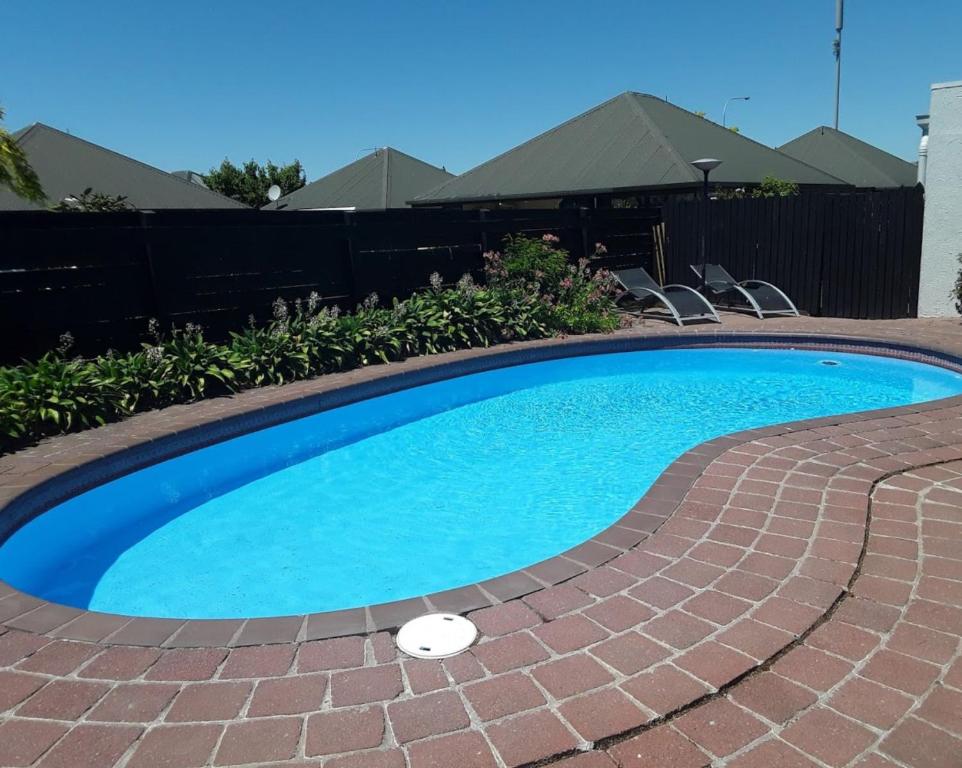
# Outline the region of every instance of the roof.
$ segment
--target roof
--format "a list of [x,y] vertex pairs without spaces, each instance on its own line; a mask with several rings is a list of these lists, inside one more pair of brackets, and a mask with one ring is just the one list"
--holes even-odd
[[306,209],[329,208],[382,209],[407,207],[407,201],[441,183],[454,178],[453,174],[390,147],[377,150],[265,206],[269,209]]
[[850,183],[860,187],[887,187],[914,186],[917,182],[917,166],[841,131],[825,126],[820,126],[779,147],[780,151],[841,178]]
[[58,203],[68,196],[82,193],[88,187],[96,192],[112,196],[123,195],[129,204],[139,209],[232,208],[246,208],[243,204],[192,182],[41,123],[36,123],[13,134],[38,176],[48,199],[46,204],[33,203],[22,199],[6,188],[0,188],[0,210],[36,210]]
[[802,184],[835,185],[845,183],[837,178],[657,97],[628,91],[415,198],[415,205],[504,198],[549,197],[701,183],[702,175],[689,162],[702,157],[718,157],[724,163],[712,173],[712,180],[721,183],[759,183],[767,174]]

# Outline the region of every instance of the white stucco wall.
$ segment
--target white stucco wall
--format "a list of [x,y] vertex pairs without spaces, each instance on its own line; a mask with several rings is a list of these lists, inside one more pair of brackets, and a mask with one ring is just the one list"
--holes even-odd
[[918,313],[920,317],[945,316],[957,316],[950,292],[960,268],[958,256],[962,251],[962,81],[932,85],[925,190],[925,205]]

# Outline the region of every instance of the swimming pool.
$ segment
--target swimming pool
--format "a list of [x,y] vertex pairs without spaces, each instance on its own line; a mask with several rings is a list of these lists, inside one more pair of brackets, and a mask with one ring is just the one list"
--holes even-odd
[[764,349],[676,349],[584,356],[509,367],[450,379],[355,403],[223,442],[137,471],[70,499],[29,522],[0,546],[0,577],[20,590],[66,605],[128,615],[191,618],[259,617],[335,610],[405,598],[477,582],[538,562],[584,541],[616,521],[680,453],[707,439],[742,429],[812,417],[920,402],[962,393],[962,376],[948,370],[906,361],[861,355]]

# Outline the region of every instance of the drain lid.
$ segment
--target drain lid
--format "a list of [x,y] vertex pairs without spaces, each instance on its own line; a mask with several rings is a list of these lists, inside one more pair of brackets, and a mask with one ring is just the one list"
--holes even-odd
[[467,619],[453,614],[439,613],[425,615],[414,619],[403,625],[397,635],[396,642],[401,651],[415,658],[430,659],[449,657],[462,652],[473,643],[477,635],[477,629],[473,623]]

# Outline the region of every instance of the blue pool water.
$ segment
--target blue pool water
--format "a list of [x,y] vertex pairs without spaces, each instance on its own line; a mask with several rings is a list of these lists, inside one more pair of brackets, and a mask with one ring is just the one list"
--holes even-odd
[[[795,351],[714,349],[652,351],[580,357],[506,368],[427,385],[368,400],[237,438],[133,473],[67,501],[18,530],[0,549],[0,577],[22,590],[61,603],[121,614],[202,618],[255,617],[341,609],[409,597],[477,582],[535,563],[582,542],[620,518],[676,456],[702,441],[737,430],[804,418],[919,402],[962,392],[962,377],[940,368],[877,357]],[[827,356],[841,364],[822,365]]]

